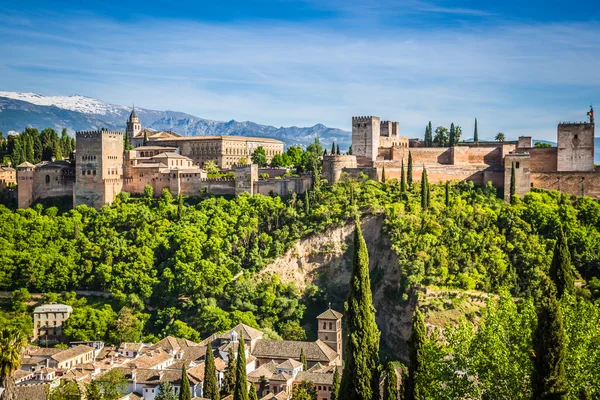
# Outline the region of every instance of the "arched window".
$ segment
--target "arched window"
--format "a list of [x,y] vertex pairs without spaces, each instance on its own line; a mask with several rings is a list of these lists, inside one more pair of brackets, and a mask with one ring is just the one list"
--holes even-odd
[[48,175],[47,174],[45,178],[46,184],[49,184],[50,182],[50,176]]

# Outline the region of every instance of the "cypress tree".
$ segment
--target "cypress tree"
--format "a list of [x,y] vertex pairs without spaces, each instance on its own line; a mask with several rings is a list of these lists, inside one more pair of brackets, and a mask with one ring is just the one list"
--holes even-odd
[[478,143],[479,141],[478,133],[478,129],[477,118],[475,118],[474,136],[474,143]]
[[352,145],[349,146],[348,155],[353,155],[353,152]]
[[455,144],[455,140],[456,132],[454,123],[451,123],[451,125],[449,135],[449,144],[450,146],[454,146]]
[[236,377],[236,360],[235,360],[232,348],[230,347],[228,351],[228,363],[225,371],[220,393],[222,397],[224,397],[232,394],[235,387]]
[[336,154],[336,151],[335,142],[332,142],[331,154],[334,155]]
[[248,395],[249,400],[258,400],[258,397],[255,385],[252,383],[249,390]]
[[424,346],[426,338],[426,328],[423,315],[418,308],[413,317],[413,326],[411,335],[409,341],[409,372],[404,386],[405,388],[405,400],[420,400],[424,399],[423,389],[421,387],[420,379],[424,372],[424,363],[425,361]]
[[557,241],[555,245],[553,258],[549,273],[552,280],[556,287],[558,297],[561,298],[566,293],[573,294],[574,290],[574,284],[573,269],[571,264],[570,255],[566,238],[564,234],[562,226],[559,226]]
[[385,166],[384,168],[383,166],[382,171],[381,181],[384,183],[386,182],[385,170]]
[[562,314],[555,293],[554,284],[545,276],[547,290],[545,296],[537,306],[538,324],[533,336],[534,368],[532,375],[533,399],[556,399],[561,400],[566,398],[567,388],[565,374],[566,344],[566,336],[563,324]]
[[212,349],[209,344],[206,351],[204,380],[203,387],[203,397],[209,399],[214,400],[218,400],[220,399],[217,381],[217,376],[216,367],[215,363],[214,356]]
[[511,204],[515,203],[513,198],[516,193],[516,185],[515,166],[513,161],[512,163],[511,171],[510,190],[510,202]]
[[307,189],[305,192],[305,198],[304,202],[305,210],[305,214],[306,216],[310,215],[310,205],[309,192]]
[[421,181],[421,206],[423,210],[427,209],[429,205],[429,187],[427,173],[427,172],[424,166],[423,169]]
[[402,159],[401,170],[401,182],[400,184],[401,192],[403,195],[406,191],[406,181],[405,176],[404,163]]
[[144,132],[143,145],[146,146],[148,142],[148,139],[147,132]]
[[336,146],[336,153],[337,155],[341,155],[339,144]]
[[412,155],[410,151],[409,152],[408,160],[407,173],[407,184],[410,189],[412,187],[413,179],[413,174]]
[[246,369],[246,362],[245,349],[243,336],[241,333],[240,335],[237,358],[236,363],[236,373],[235,378],[236,380],[233,395],[233,400],[249,400],[248,395]]
[[303,348],[301,348],[300,361],[302,363],[303,367],[303,371],[307,371],[308,369],[306,357],[304,352]]
[[398,400],[398,394],[399,396],[398,388],[397,377],[395,369],[392,362],[388,362],[386,369],[386,379],[384,385],[384,393],[383,400]]
[[339,396],[340,384],[340,379],[338,367],[336,366],[334,370],[333,380],[332,385],[332,389],[331,393],[330,400],[340,400]]
[[428,144],[425,145],[428,147],[432,147],[433,143],[433,132],[432,125],[431,121],[429,121],[428,126]]
[[449,207],[450,202],[449,185],[449,181],[446,181],[445,186],[445,206],[448,207]]
[[370,285],[368,250],[357,218],[355,226],[353,264],[353,268],[350,283],[350,291],[345,308],[349,338],[347,347],[346,360],[341,382],[339,394],[343,394],[345,400],[370,400],[377,399],[379,391],[378,366],[378,357],[380,333],[375,321],[375,310],[372,303],[372,295]]
[[[179,395],[179,400],[191,400],[192,396],[191,395],[191,390],[189,378],[186,370],[185,363],[182,367],[181,389]],[[214,361],[213,364],[214,366]]]

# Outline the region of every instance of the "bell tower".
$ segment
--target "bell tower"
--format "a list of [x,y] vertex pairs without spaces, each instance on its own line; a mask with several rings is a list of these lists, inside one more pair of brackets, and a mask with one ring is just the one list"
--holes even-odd
[[126,133],[129,139],[129,143],[133,143],[133,139],[137,134],[141,132],[141,122],[139,119],[135,110],[135,108],[133,108],[131,113],[127,122]]
[[329,308],[329,309],[317,317],[318,325],[318,339],[330,346],[339,356],[341,361],[343,357],[342,346],[342,326],[341,322],[343,315],[340,313]]

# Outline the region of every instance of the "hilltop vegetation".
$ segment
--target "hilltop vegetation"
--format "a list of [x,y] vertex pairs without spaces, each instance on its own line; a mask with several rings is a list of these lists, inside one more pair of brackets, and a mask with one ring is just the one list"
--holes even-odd
[[[511,204],[497,198],[493,187],[478,188],[469,183],[430,186],[425,210],[417,183],[404,193],[396,180],[382,184],[368,180],[346,181],[330,187],[318,183],[308,196],[272,197],[245,195],[229,200],[223,198],[185,199],[186,206],[165,191],[160,198],[132,198],[122,193],[114,204],[98,211],[82,206],[58,216],[56,207],[12,211],[0,206],[0,289],[7,290],[25,288],[33,292],[47,293],[86,289],[113,293],[110,304],[88,303],[69,294],[59,300],[73,304],[76,312],[67,324],[66,333],[74,339],[102,339],[116,343],[126,338],[152,340],[167,333],[195,339],[241,322],[265,329],[270,337],[303,338],[305,334],[300,326],[307,308],[323,307],[329,295],[311,284],[302,294],[293,284],[282,283],[276,275],[261,276],[255,273],[301,238],[347,222],[357,215],[378,214],[385,218],[384,228],[396,253],[402,278],[399,287],[372,276],[373,285],[387,285],[386,294],[395,301],[403,302],[416,285],[489,292],[501,295],[499,304],[492,296],[489,306],[473,319],[448,328],[443,339],[427,337],[433,372],[429,377],[431,384],[459,379],[451,373],[462,368],[479,371],[491,370],[485,381],[481,375],[477,385],[467,379],[455,383],[470,395],[500,389],[492,387],[502,378],[504,383],[525,379],[531,368],[531,333],[537,323],[532,303],[543,296],[543,278],[548,275],[558,231],[564,230],[577,283],[575,296],[568,295],[559,300],[565,319],[571,368],[567,371],[573,390],[582,388],[584,380],[597,381],[600,374],[590,362],[600,366],[600,317],[595,299],[600,295],[600,205],[596,199],[562,196],[556,192],[533,192]],[[26,329],[30,328],[16,298],[8,315]],[[448,360],[448,354],[457,355],[452,364]],[[445,390],[458,390],[456,386],[444,386]],[[451,399],[457,392],[448,392]]]

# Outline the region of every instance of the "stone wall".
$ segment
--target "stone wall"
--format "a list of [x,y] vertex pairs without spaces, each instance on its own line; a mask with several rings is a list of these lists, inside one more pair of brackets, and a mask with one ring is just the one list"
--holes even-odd
[[281,179],[275,179],[259,180],[254,183],[254,192],[258,194],[267,195],[273,195],[286,196],[293,192],[299,194],[301,194],[308,190],[312,187],[312,174],[304,174],[299,177],[292,177]]
[[527,152],[531,155],[530,167],[531,171],[546,171],[550,172],[557,171],[557,147],[552,147],[550,148],[524,148],[523,150]]
[[18,167],[17,178],[17,203],[19,208],[26,208],[30,206],[33,202],[33,189],[34,171],[34,167],[32,166],[30,167]]
[[234,170],[236,175],[235,180],[235,189],[234,193],[238,195],[242,193],[248,193],[252,195],[256,193],[254,184],[258,179],[258,166],[255,164],[246,164],[242,165],[235,165]]
[[594,124],[584,123],[562,123],[558,125],[558,144],[557,171],[590,171],[594,170]]
[[33,175],[33,201],[34,201],[40,198],[61,197],[69,196],[72,197],[75,180],[73,175],[75,171],[71,168],[51,167],[43,167],[37,167]]
[[557,190],[572,195],[579,196],[584,195],[596,198],[600,198],[600,170],[597,169],[593,171],[577,172],[533,172],[531,175],[531,188],[540,188],[548,190]]
[[328,181],[328,183],[332,184],[338,181],[342,172],[344,168],[357,168],[357,160],[356,156],[352,155],[324,155],[323,158],[323,165],[322,174],[324,178]]

